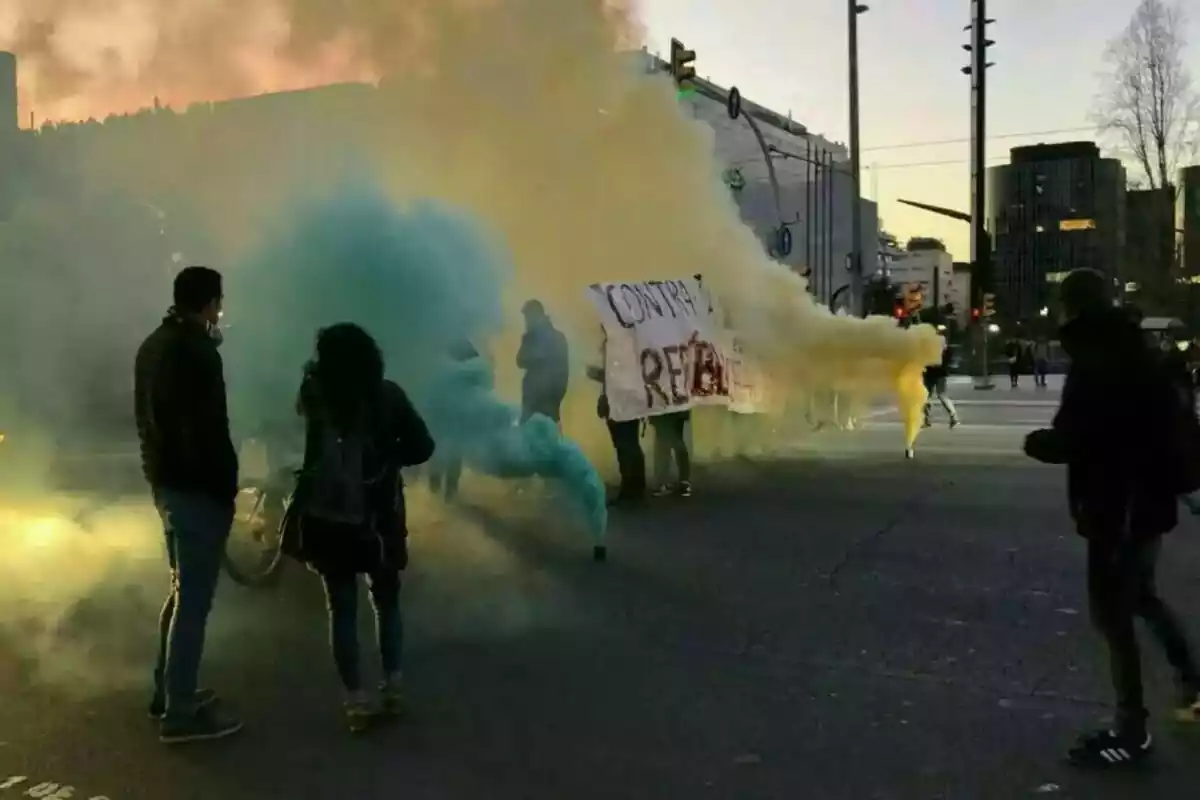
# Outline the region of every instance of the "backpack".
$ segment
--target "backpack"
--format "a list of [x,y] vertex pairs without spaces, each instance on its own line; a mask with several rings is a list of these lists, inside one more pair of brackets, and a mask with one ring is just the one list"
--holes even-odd
[[341,433],[328,424],[319,424],[316,439],[318,450],[316,461],[300,474],[284,541],[284,552],[320,571],[367,573],[379,569],[388,560],[381,526],[387,523],[381,517],[380,493],[387,473],[369,426],[349,433]]

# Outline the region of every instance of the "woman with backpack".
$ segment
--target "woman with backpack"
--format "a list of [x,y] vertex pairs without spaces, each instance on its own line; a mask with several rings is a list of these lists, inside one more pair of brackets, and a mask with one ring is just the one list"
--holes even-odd
[[[318,331],[315,358],[307,364],[297,406],[306,423],[305,456],[284,533],[284,549],[321,576],[328,601],[333,657],[346,693],[345,715],[351,731],[363,731],[378,714],[394,715],[402,712],[401,658],[403,627],[400,609],[401,574],[408,562],[406,523],[401,468],[427,462],[435,449],[426,425],[400,386],[384,378],[384,360],[377,344],[359,325],[342,323]],[[362,686],[357,628],[358,576],[365,574],[374,610],[383,677],[380,706],[372,704]]]

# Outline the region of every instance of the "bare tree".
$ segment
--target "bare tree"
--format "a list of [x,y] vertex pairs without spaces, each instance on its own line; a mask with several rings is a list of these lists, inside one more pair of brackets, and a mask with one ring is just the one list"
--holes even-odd
[[1148,189],[1165,189],[1175,185],[1178,169],[1195,156],[1200,138],[1196,127],[1200,122],[1200,99],[1184,60],[1187,43],[1185,37],[1186,21],[1183,3],[1164,0],[1141,0],[1127,28],[1107,45],[1105,55],[1106,73],[1094,116],[1101,131],[1119,136],[1123,147],[1144,173],[1144,181],[1137,182]]

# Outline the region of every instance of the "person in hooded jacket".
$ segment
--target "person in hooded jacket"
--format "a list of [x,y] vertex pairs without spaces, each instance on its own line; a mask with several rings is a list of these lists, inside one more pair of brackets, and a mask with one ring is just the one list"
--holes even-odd
[[569,350],[566,338],[554,325],[541,302],[533,299],[526,302],[522,309],[526,327],[516,358],[517,367],[525,372],[522,379],[522,423],[535,414],[541,414],[561,424],[561,407],[567,392],[569,377]]
[[1148,731],[1135,617],[1144,619],[1175,670],[1178,691],[1177,720],[1200,722],[1200,673],[1180,623],[1156,591],[1156,568],[1164,534],[1176,527],[1181,468],[1176,442],[1191,413],[1181,407],[1169,377],[1156,353],[1146,346],[1137,324],[1109,301],[1109,280],[1094,270],[1075,270],[1060,285],[1064,317],[1059,339],[1071,362],[1052,428],[1032,432],[1026,439],[1025,453],[1042,462],[1066,465],[1070,511],[1079,534],[1087,540],[1088,591],[1092,620],[1106,641],[1117,708],[1114,728],[1084,735],[1068,755],[1078,765],[1104,767],[1134,764],[1150,754],[1153,741]]

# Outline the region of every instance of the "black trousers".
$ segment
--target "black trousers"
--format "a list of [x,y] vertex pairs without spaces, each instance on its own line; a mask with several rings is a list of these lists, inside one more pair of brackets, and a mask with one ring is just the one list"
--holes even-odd
[[678,479],[682,484],[690,481],[690,457],[685,437],[685,427],[690,417],[690,410],[651,417],[650,422],[655,434],[654,449],[654,477],[657,484],[664,485],[668,483],[670,464],[673,456],[676,464]]
[[1112,543],[1090,541],[1088,551],[1088,584],[1090,608],[1093,621],[1105,639],[1110,653],[1111,675],[1117,706],[1117,728],[1140,735],[1144,731],[1147,715],[1145,707],[1139,647],[1134,626],[1134,617],[1141,617],[1165,653],[1176,674],[1180,689],[1192,695],[1200,689],[1200,677],[1184,631],[1176,616],[1157,594],[1156,570],[1161,544],[1161,537],[1144,540]]
[[646,472],[645,459],[640,442],[641,420],[618,422],[607,420],[610,435],[616,454],[621,483],[620,494],[622,498],[639,498],[645,496],[646,486]]

